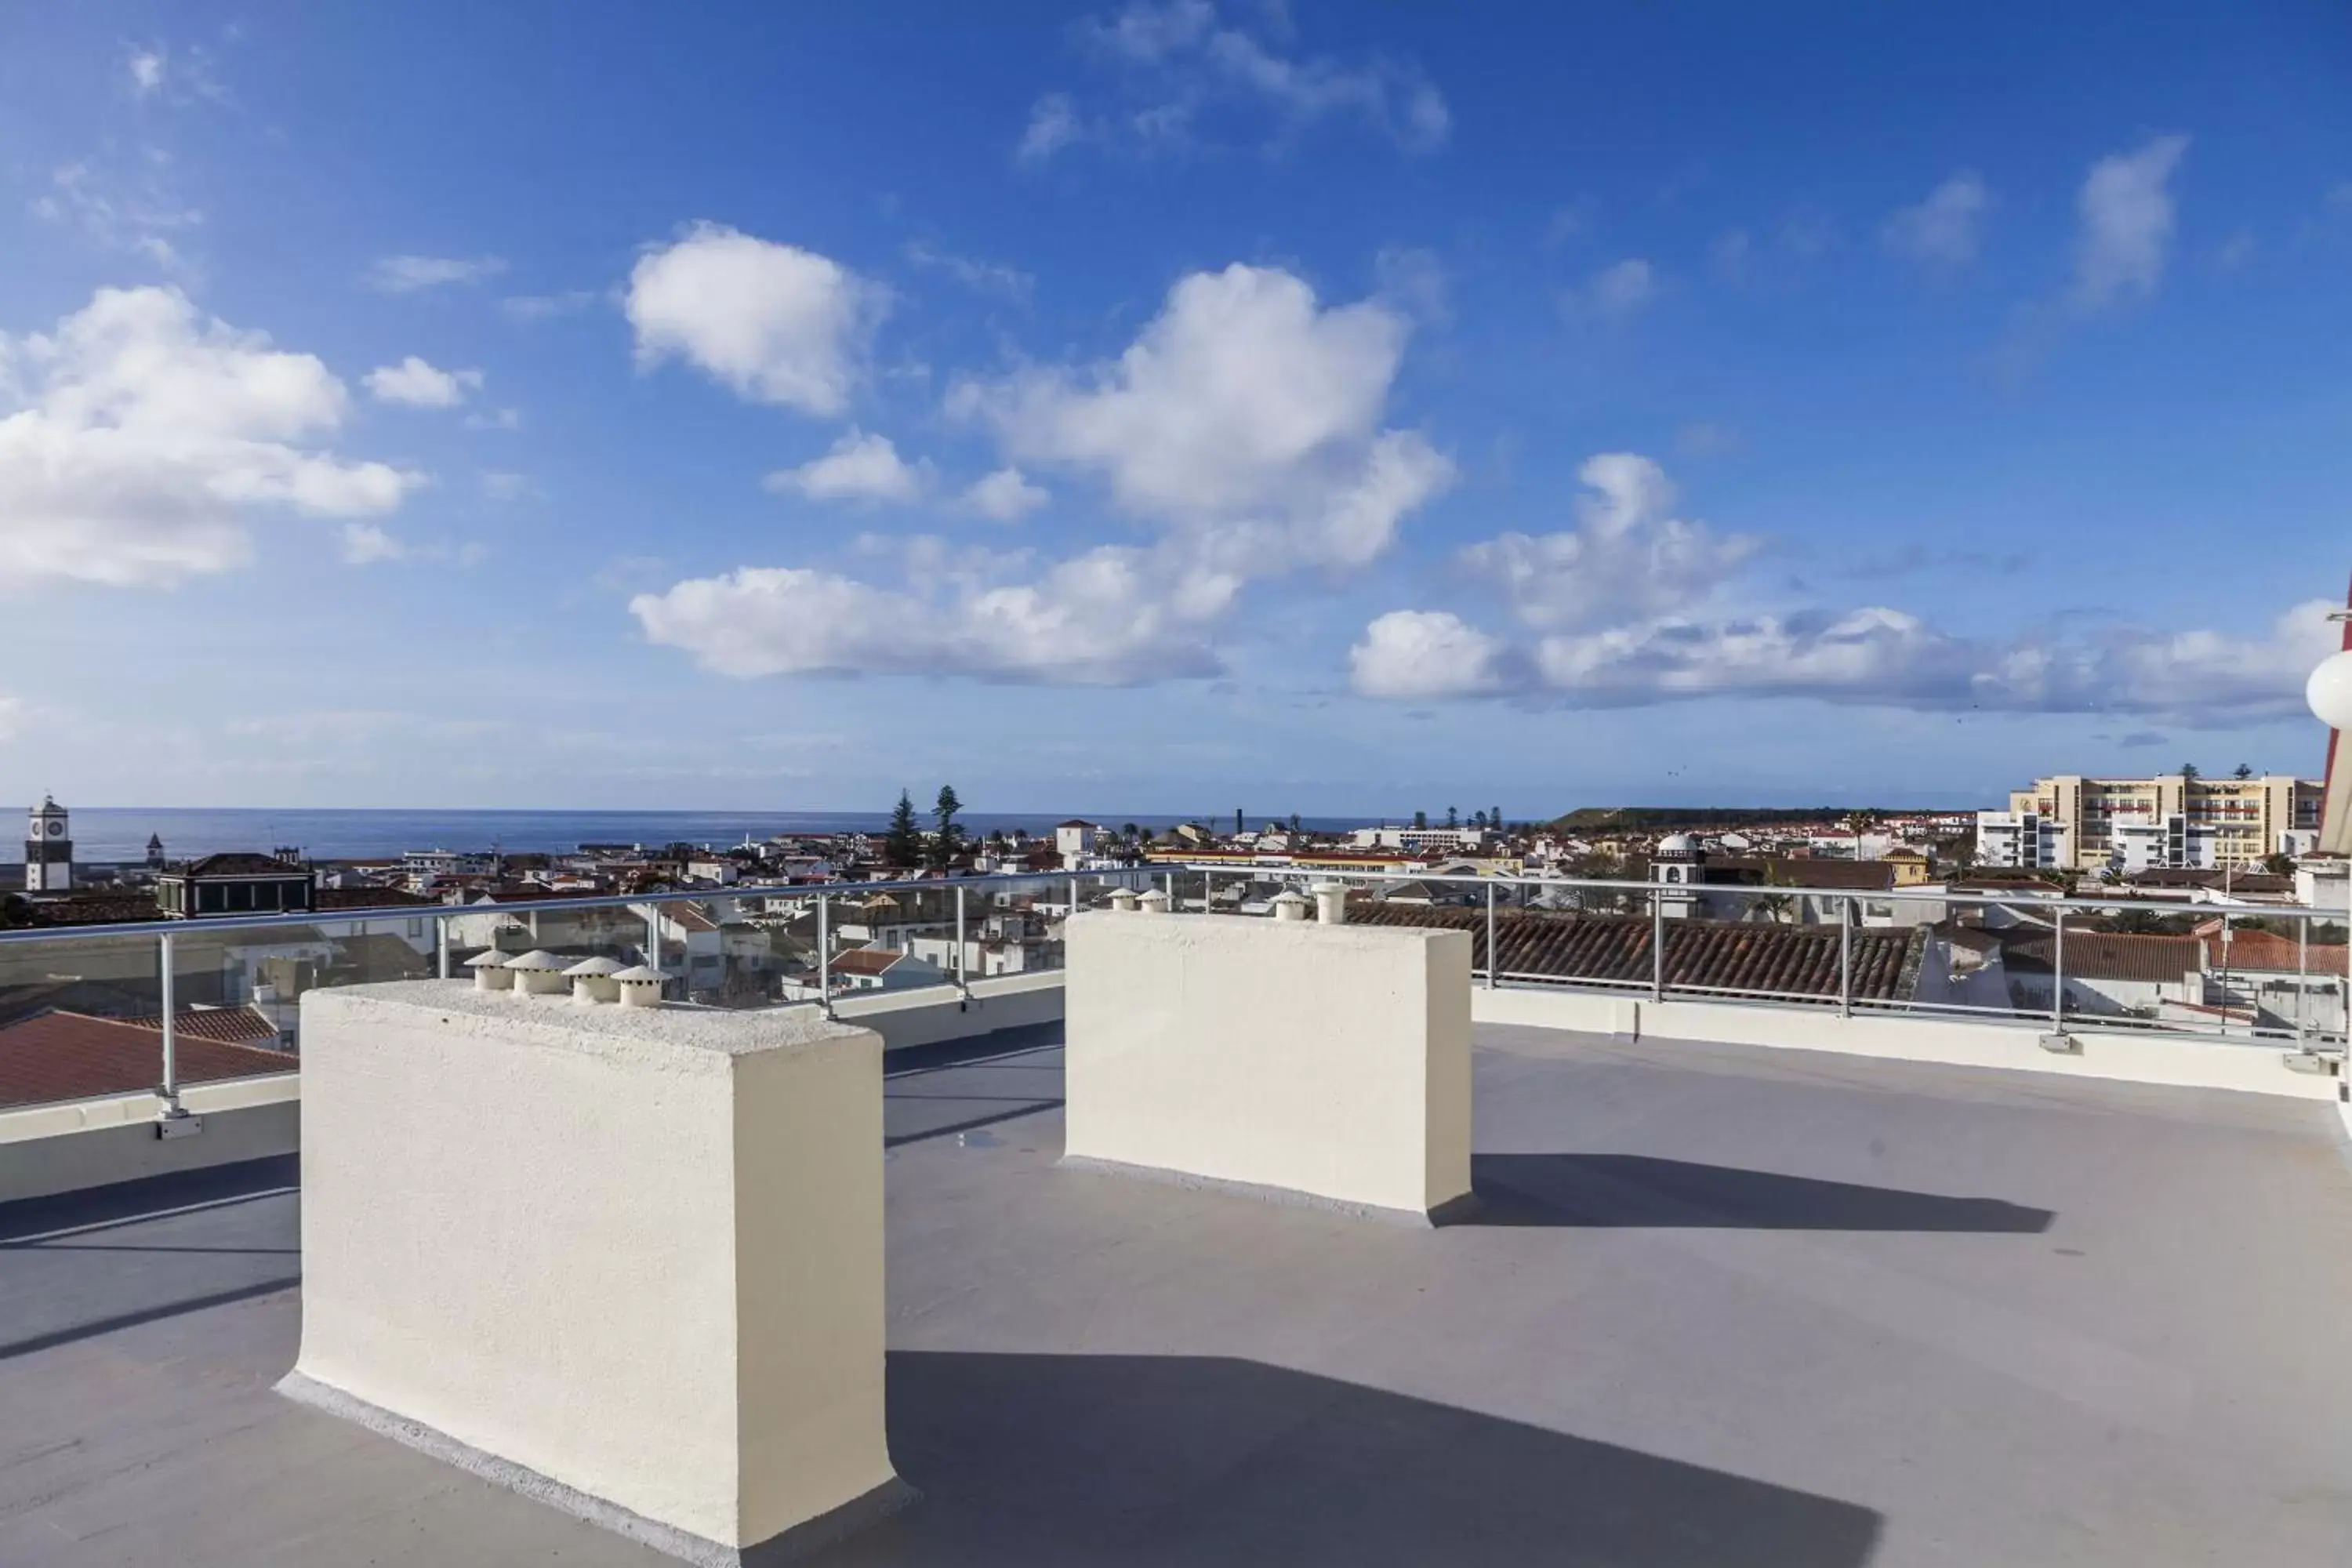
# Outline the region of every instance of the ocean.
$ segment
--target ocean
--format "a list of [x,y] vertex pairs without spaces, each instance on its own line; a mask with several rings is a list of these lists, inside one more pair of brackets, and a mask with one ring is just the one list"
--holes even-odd
[[[223,851],[263,851],[291,845],[316,859],[366,858],[425,848],[570,851],[582,843],[695,844],[719,847],[780,835],[883,829],[888,812],[650,812],[100,807],[71,809],[69,828],[77,862],[90,864],[141,860],[151,835],[161,837],[166,855],[174,859]],[[968,810],[958,819],[968,835],[1000,827],[1038,833],[1075,816],[1117,826],[1130,821],[1160,830],[1186,817],[1118,813],[1006,814]],[[1364,825],[1366,818],[1304,818],[1306,827],[1329,832]],[[0,863],[15,863],[20,837],[11,831],[0,842]]]

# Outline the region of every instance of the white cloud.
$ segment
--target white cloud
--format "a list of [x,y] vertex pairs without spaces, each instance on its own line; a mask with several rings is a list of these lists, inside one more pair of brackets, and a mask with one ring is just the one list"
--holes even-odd
[[[1705,697],[1810,698],[1839,703],[1909,709],[2145,715],[2198,725],[2225,726],[2294,716],[2307,670],[2336,644],[2325,601],[2287,611],[2267,637],[2243,637],[2206,630],[2164,635],[2123,626],[2069,640],[1980,641],[1948,634],[1908,613],[1886,607],[1741,616],[1711,620],[1673,616],[1539,638],[1525,648],[1508,645],[1444,613],[1396,612],[1372,622],[1354,655],[1354,686],[1361,695],[1389,698],[1507,695],[1577,707],[1630,706]],[[1424,644],[1427,655],[1417,668],[1411,656]]]
[[1064,93],[1050,93],[1041,97],[1032,108],[1030,117],[1015,150],[1015,161],[1034,165],[1050,160],[1056,152],[1080,139],[1085,132],[1070,96]]
[[136,94],[142,98],[159,91],[164,83],[168,63],[167,55],[161,48],[133,49],[125,63]]
[[796,493],[817,501],[845,500],[905,504],[918,500],[928,487],[928,464],[909,465],[901,459],[891,439],[880,435],[867,435],[853,429],[835,441],[826,454],[797,468],[772,472],[763,483],[772,491]]
[[1049,94],[1035,104],[1015,156],[1035,163],[1081,138],[1128,142],[1147,149],[1187,144],[1194,140],[1204,119],[1223,111],[1272,116],[1277,142],[1325,121],[1353,121],[1413,153],[1430,152],[1443,145],[1450,133],[1451,113],[1444,95],[1414,66],[1378,58],[1351,65],[1328,57],[1298,57],[1284,51],[1289,29],[1278,13],[1223,19],[1210,0],[1134,0],[1114,15],[1079,23],[1077,36],[1096,58],[1117,72],[1124,103],[1120,111],[1089,121],[1066,93]]
[[2189,143],[2187,135],[2158,135],[2134,153],[2112,154],[2093,165],[2076,199],[2080,225],[2073,299],[2078,309],[2095,310],[2149,297],[2158,285],[2176,222],[2175,202],[2168,186],[2171,175]]
[[187,260],[169,237],[181,236],[203,224],[203,214],[181,199],[173,187],[173,160],[160,148],[149,147],[137,155],[112,153],[60,165],[52,171],[47,189],[31,203],[36,216],[79,230],[89,242],[105,248],[142,256],[169,273],[188,271]]
[[365,522],[347,522],[342,530],[342,555],[346,564],[362,565],[399,561],[405,557],[406,551],[403,543],[378,525]]
[[738,678],[793,674],[955,675],[987,680],[1113,686],[1217,672],[1221,667],[1206,635],[1231,601],[1231,589],[1206,579],[1180,583],[1174,594],[1149,552],[1105,545],[1062,563],[1034,584],[970,582],[887,590],[822,570],[747,567],[721,576],[681,582],[662,595],[638,595],[630,605],[648,640],[688,650],[705,668]]
[[1323,309],[1306,282],[1279,269],[1238,266],[1179,279],[1158,314],[1118,359],[1080,371],[1034,367],[995,384],[962,383],[950,393],[950,412],[991,423],[1014,459],[1094,474],[1108,482],[1116,503],[1137,517],[1188,531],[1257,561],[1255,575],[1303,565],[1360,565],[1385,551],[1401,519],[1451,482],[1453,466],[1417,432],[1380,428],[1410,325],[1400,312],[1377,300]]
[[478,542],[427,542],[416,544],[394,535],[375,523],[346,522],[342,531],[342,558],[346,564],[356,566],[404,563],[454,563],[469,568],[479,563],[488,554],[485,546]]
[[1146,545],[1100,544],[1039,569],[1025,552],[965,556],[943,568],[935,552],[908,551],[895,586],[813,567],[748,567],[637,597],[631,605],[650,640],[687,648],[709,669],[740,676],[819,671],[958,675],[987,679],[1108,684],[1205,675],[1222,668],[1214,642],[1249,582],[1302,569],[1359,566],[1388,548],[1402,519],[1450,482],[1453,468],[1419,433],[1381,427],[1408,328],[1403,317],[1377,300],[1324,309],[1303,281],[1278,270],[1238,267],[1180,279],[1161,310],[1118,359],[1086,367],[1032,367],[995,382],[963,382],[950,395],[951,411],[993,427],[1011,463],[966,494],[966,505],[1027,506],[1031,482],[1013,463],[1045,466],[1099,479],[1118,509],[1159,535]]
[[675,354],[685,358],[747,398],[789,406],[826,417],[842,412],[857,380],[866,336],[887,308],[887,292],[828,258],[791,245],[763,240],[728,227],[702,222],[674,244],[646,253],[632,272],[624,309],[635,331],[641,366]]
[[1575,531],[1538,537],[1509,533],[1462,552],[1463,563],[1491,585],[1530,635],[1520,642],[1484,630],[1449,612],[1399,610],[1372,620],[1350,657],[1353,687],[1364,696],[1415,700],[1451,696],[1509,696],[1581,707],[1633,705],[1709,696],[1791,697],[1915,709],[2130,713],[2209,725],[2271,720],[2297,713],[2304,677],[2339,640],[2324,600],[2294,606],[2263,636],[2249,637],[2203,629],[2165,634],[2121,625],[2057,637],[1971,638],[1948,633],[1907,612],[1878,605],[1849,610],[1714,610],[1761,542],[1669,518],[1674,491],[1656,464],[1627,453],[1592,458],[1580,473],[1595,493],[1581,500]]
[[1754,555],[1762,542],[1748,535],[1717,535],[1703,524],[1672,518],[1675,489],[1659,464],[1637,454],[1599,454],[1583,464],[1578,475],[1590,492],[1577,500],[1577,528],[1538,537],[1512,531],[1462,551],[1464,567],[1494,585],[1523,623],[1538,628],[1568,627],[1679,612],[1710,595]]
[[1918,262],[1938,273],[1952,273],[1974,261],[1980,247],[1983,225],[1991,206],[1991,195],[1980,176],[1964,170],[1943,182],[1919,205],[1896,210],[1886,221],[1882,231],[1882,241],[1889,252]]
[[468,258],[396,255],[380,258],[370,266],[362,279],[368,287],[384,293],[405,294],[441,287],[478,283],[505,271],[507,264],[502,258],[488,256]]
[[320,446],[340,426],[348,406],[347,388],[314,356],[272,349],[267,335],[207,319],[176,289],[99,289],[89,304],[48,332],[0,340],[0,588],[62,579],[119,585],[171,584],[191,574],[223,571],[249,558],[247,515],[268,508],[336,518],[389,513],[422,478],[376,462],[343,462]]
[[1481,695],[1501,690],[1507,683],[1505,647],[1499,639],[1474,628],[1449,612],[1396,611],[1374,618],[1349,654],[1351,682],[1360,694],[1379,698],[1409,700]]
[[1030,482],[1018,468],[1007,467],[990,473],[969,487],[962,497],[966,509],[1000,522],[1014,522],[1047,503],[1051,498],[1046,489]]
[[1572,318],[1587,318],[1612,324],[1631,320],[1654,300],[1658,286],[1654,269],[1646,259],[1628,258],[1598,270],[1581,288],[1570,291],[1562,300],[1563,311]]
[[478,369],[440,370],[418,356],[409,355],[397,365],[375,368],[362,378],[373,397],[381,402],[422,408],[455,407],[483,384],[483,374]]

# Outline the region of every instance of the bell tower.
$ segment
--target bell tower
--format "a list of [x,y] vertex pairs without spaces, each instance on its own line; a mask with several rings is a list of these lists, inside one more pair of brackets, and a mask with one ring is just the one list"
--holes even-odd
[[45,795],[43,803],[30,813],[25,851],[25,892],[34,896],[64,894],[71,891],[73,873],[72,850],[67,810]]

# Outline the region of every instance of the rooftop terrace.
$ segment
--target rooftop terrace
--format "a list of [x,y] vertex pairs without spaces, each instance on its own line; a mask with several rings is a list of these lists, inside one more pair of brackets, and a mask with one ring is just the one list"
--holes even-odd
[[[1058,1036],[893,1052],[887,1100],[891,1442],[898,1470],[925,1494],[918,1505],[817,1560],[829,1564],[1192,1563],[1747,1564],[2342,1563],[2352,1538],[2352,1377],[2338,1327],[2352,1295],[2352,1170],[2332,1104],[1753,1047],[1606,1038],[1487,1025],[1477,1031],[1477,1221],[1433,1231],[1062,1168]],[[0,1562],[13,1564],[667,1564],[660,1555],[272,1393],[298,1347],[298,1201],[288,1160],[0,1210]]]

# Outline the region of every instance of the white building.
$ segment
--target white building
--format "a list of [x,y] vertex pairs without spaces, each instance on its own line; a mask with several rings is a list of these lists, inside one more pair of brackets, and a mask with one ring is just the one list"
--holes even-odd
[[30,811],[25,851],[24,891],[32,896],[52,896],[71,892],[73,879],[73,857],[67,811],[46,795],[42,804]]
[[1103,835],[1103,830],[1099,825],[1081,819],[1072,819],[1057,825],[1055,830],[1055,847],[1065,866],[1074,868],[1080,866],[1084,859],[1095,853]]
[[2164,868],[2216,868],[2222,863],[2220,832],[2210,825],[2176,814],[2145,822],[2116,818],[2110,829],[2109,866],[2119,872],[2130,873]]
[[2038,813],[1982,811],[1976,814],[1977,863],[1988,867],[2026,868],[2062,868],[2072,864],[2064,824]]
[[1475,852],[1484,846],[1489,835],[1486,829],[1468,827],[1401,827],[1381,826],[1356,829],[1350,834],[1353,846],[1360,848],[1381,847],[1399,849],[1411,853],[1432,851],[1445,853]]

